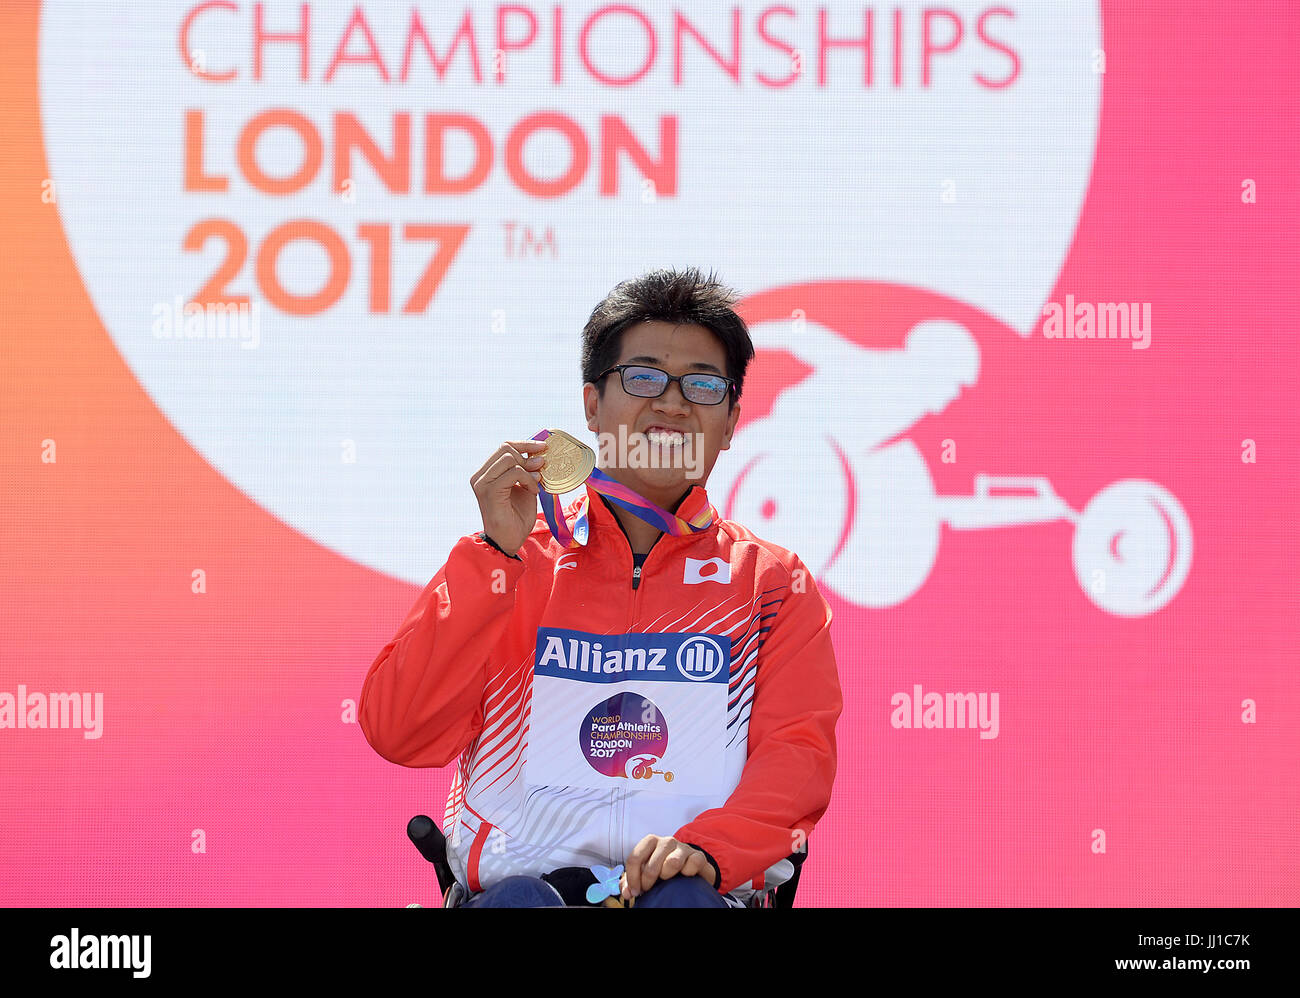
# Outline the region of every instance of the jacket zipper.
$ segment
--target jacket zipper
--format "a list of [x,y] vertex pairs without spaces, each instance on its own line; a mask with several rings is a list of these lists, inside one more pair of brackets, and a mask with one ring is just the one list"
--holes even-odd
[[[647,552],[639,566],[635,562],[635,552],[633,552],[634,567],[632,577],[632,588],[634,591],[638,590],[644,568],[647,563],[649,558],[653,551],[665,534],[661,532],[652,543],[651,547]],[[629,538],[629,549],[631,547]]]
[[[632,601],[628,626],[629,633],[635,624],[640,606],[640,583],[644,570],[648,565],[655,548],[666,534],[662,532],[656,537],[641,564],[637,566],[635,553],[632,549],[631,539],[621,521],[607,505],[608,510],[623,534],[633,560],[632,585]],[[617,843],[621,851],[626,828],[627,808],[627,796],[623,799],[621,808],[617,808],[619,790],[611,790],[611,855],[615,841],[615,827],[617,827]],[[622,857],[615,856],[615,861],[621,861]],[[617,809],[617,826],[614,823]]]
[[[625,858],[622,853],[627,820],[627,793],[614,788],[611,792],[611,803],[610,852],[616,864]],[[632,549],[630,536],[617,516],[610,511],[624,536],[633,561],[632,584],[632,599],[628,624],[628,632],[632,631],[636,621],[640,604],[640,592],[639,587],[643,572],[654,549],[665,535],[661,532],[652,543],[640,565],[636,564],[636,554]],[[625,794],[620,807],[618,797],[620,791]],[[618,854],[614,853],[617,846]]]
[[[628,632],[632,631],[639,616],[641,600],[641,595],[639,587],[643,572],[655,547],[663,536],[662,532],[652,544],[650,549],[642,560],[641,564],[637,566],[635,552],[633,555],[634,565],[632,577],[632,604],[630,617],[628,625]],[[625,847],[630,848],[625,840],[628,815],[628,807],[629,795],[625,788],[622,806],[618,809],[618,842],[620,849]]]

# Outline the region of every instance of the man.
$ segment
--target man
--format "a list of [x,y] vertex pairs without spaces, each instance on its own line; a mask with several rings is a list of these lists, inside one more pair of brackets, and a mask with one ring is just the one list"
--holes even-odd
[[[728,449],[740,414],[739,396],[753,347],[732,292],[694,270],[654,272],[619,285],[595,308],[583,332],[583,397],[588,429],[599,434],[598,468],[576,503],[554,510],[573,531],[557,535],[537,508],[540,474],[554,439],[507,441],[470,478],[483,519],[483,532],[462,537],[365,677],[359,720],[369,744],[390,762],[421,767],[458,763],[444,818],[450,864],[474,907],[595,903],[575,893],[599,880],[592,868],[625,866],[616,893],[637,906],[745,907],[793,875],[791,861],[828,805],[836,766],[835,725],[843,703],[830,636],[831,611],[798,556],[721,517],[703,488],[721,450]],[[668,533],[628,506],[673,513]]]

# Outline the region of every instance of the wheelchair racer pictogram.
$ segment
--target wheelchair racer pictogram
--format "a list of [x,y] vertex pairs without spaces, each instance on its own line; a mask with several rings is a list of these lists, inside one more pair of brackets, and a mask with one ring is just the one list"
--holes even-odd
[[655,755],[635,755],[626,762],[626,775],[631,779],[651,779],[657,775],[662,776],[665,782],[671,782],[675,775],[670,771],[652,769],[653,765],[660,762],[660,758]]
[[[1043,477],[975,474],[972,495],[938,495],[925,459],[905,432],[923,416],[940,413],[978,379],[980,356],[975,337],[959,322],[931,319],[913,325],[900,349],[871,349],[857,345],[818,323],[761,322],[750,325],[755,347],[788,351],[814,372],[778,395],[769,414],[737,430],[727,460],[716,467],[717,486],[710,489],[724,516],[741,522],[797,552],[824,585],[857,606],[880,608],[901,604],[923,586],[936,560],[943,524],[961,531],[1069,520],[1074,528],[1071,556],[1076,579],[1085,595],[1098,608],[1117,616],[1141,616],[1159,610],[1180,590],[1189,572],[1192,550],[1190,521],[1176,497],[1158,483],[1139,479],[1119,480],[1101,489],[1081,510],[1072,509]],[[828,412],[830,399],[844,401]]]

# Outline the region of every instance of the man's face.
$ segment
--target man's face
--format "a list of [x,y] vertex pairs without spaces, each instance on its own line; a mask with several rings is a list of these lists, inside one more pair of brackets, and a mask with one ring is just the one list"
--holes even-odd
[[[593,383],[584,385],[584,403],[589,429],[601,435],[601,442],[618,439],[621,426],[629,446],[656,450],[660,467],[628,467],[628,456],[622,456],[617,467],[607,468],[612,477],[662,507],[673,502],[692,484],[705,484],[721,450],[728,449],[740,414],[740,404],[728,407],[728,398],[713,406],[686,401],[677,382],[671,382],[659,398],[636,397],[624,391],[619,371],[605,377],[603,399]],[[677,325],[654,319],[628,328],[623,334],[617,363],[656,367],[674,376],[696,371],[726,375],[726,356],[721,342],[709,329],[695,324]],[[654,444],[645,432],[656,426],[680,430],[690,438],[689,468],[685,452],[665,443]]]

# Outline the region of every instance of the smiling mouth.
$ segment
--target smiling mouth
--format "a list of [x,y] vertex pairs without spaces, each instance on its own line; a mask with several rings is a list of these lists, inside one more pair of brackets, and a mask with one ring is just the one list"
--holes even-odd
[[685,440],[685,433],[660,427],[651,427],[645,431],[644,435],[651,444],[662,446],[681,446]]

